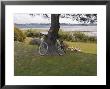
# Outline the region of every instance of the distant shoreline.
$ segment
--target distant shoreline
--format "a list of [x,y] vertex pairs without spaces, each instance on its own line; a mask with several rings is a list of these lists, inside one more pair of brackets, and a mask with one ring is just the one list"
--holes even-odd
[[[59,28],[63,31],[77,31],[90,32],[97,32],[97,26],[82,26],[84,27],[80,26],[71,26],[73,27],[68,26],[70,27],[66,26],[65,27],[61,27]],[[28,28],[22,28],[18,27],[19,29],[24,30],[30,30],[28,29],[36,30],[47,31],[51,28],[49,27],[44,27],[40,28],[42,27],[38,28],[30,28],[32,27]]]
[[[60,29],[63,31],[82,31],[95,32],[97,31],[97,25],[91,25],[93,26],[87,25],[88,26],[84,25],[77,25],[79,24],[75,25],[76,24],[72,25],[68,24],[70,25],[60,25]],[[46,30],[46,31],[50,29],[50,25],[48,24],[43,24],[45,25],[41,24],[15,24],[15,28],[16,27],[20,29],[26,30],[30,29],[39,30]]]

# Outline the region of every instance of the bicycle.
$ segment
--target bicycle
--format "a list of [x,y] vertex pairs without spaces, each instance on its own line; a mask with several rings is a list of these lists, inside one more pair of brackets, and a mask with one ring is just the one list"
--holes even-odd
[[46,55],[48,50],[48,45],[45,41],[46,35],[43,35],[42,39],[41,37],[41,42],[39,48],[39,54],[42,55]]
[[61,42],[58,40],[57,40],[56,44],[55,44],[57,48],[57,51],[59,55],[64,55],[65,53],[65,51],[63,47],[62,46]]
[[[42,41],[41,42],[41,43],[39,47],[39,54],[42,55],[46,55],[48,51],[48,45],[44,40]],[[65,53],[63,49],[61,48],[61,44],[57,41],[55,45],[57,49],[57,53],[60,55],[64,55]]]

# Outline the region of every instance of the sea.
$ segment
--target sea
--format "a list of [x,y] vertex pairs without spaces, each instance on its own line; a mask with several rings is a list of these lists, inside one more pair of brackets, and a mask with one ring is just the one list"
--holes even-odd
[[[82,32],[89,36],[97,36],[97,25],[95,24],[91,24],[87,25],[83,24],[84,25],[80,24],[61,24],[60,26],[60,30],[65,31],[63,32],[69,31],[67,32],[71,31],[69,32],[73,31],[71,32],[77,31]],[[50,24],[15,24],[16,27],[22,29],[20,30],[25,30],[32,29],[44,31],[45,34],[45,31],[48,31],[50,27]]]

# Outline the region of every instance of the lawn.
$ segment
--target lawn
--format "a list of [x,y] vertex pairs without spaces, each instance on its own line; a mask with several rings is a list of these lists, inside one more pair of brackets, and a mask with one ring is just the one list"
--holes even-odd
[[96,76],[97,74],[97,60],[96,43],[90,43],[72,42],[68,42],[66,43],[70,45],[68,46],[79,47],[81,50],[81,52],[70,52],[68,51],[65,55],[61,56],[40,56],[38,53],[38,47],[35,45],[31,45],[24,43],[19,42],[15,42],[14,47],[14,75],[17,76]]

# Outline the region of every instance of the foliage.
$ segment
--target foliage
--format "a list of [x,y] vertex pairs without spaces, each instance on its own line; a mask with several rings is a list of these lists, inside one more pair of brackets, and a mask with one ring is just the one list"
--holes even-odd
[[[92,36],[88,36],[83,33],[85,32],[79,32],[75,31],[77,32],[70,31],[72,32],[64,32],[60,30],[59,33],[59,37],[61,40],[73,42],[97,42],[97,38]],[[42,38],[40,37],[44,34],[40,33],[40,31],[30,29],[23,32],[25,33],[27,37],[29,37],[34,38],[36,38],[31,40],[30,43],[30,44],[34,44],[39,45],[39,43],[38,39],[36,39],[37,38]]]
[[61,39],[66,41],[77,42],[96,42],[97,41],[96,37],[90,36],[85,35],[83,32],[60,32],[62,31],[59,32],[60,38]]
[[[97,22],[97,14],[60,14],[60,18],[70,18],[74,21],[75,19],[78,23],[83,24],[96,24]],[[33,17],[37,15],[41,15],[42,17],[50,19],[51,18],[49,14],[28,14]]]
[[34,37],[32,38],[36,37],[40,37],[41,35],[41,33],[30,29],[25,32],[25,33],[27,37]]
[[26,37],[26,35],[19,29],[15,27],[14,28],[14,41],[24,42],[24,41]]

